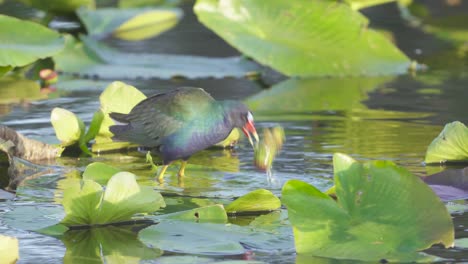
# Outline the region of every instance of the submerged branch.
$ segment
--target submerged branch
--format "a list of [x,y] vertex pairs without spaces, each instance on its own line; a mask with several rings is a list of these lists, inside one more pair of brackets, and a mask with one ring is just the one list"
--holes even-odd
[[0,125],[0,150],[12,156],[16,157],[30,161],[38,160],[49,159],[55,158],[60,156],[62,149],[61,147],[47,144],[36,140],[29,139],[21,134],[10,128],[6,126]]
[[25,179],[31,177],[31,175],[44,175],[39,171],[44,171],[31,162],[51,159],[59,157],[62,151],[62,147],[47,144],[42,142],[30,139],[10,128],[6,126],[0,125],[0,172],[5,171],[8,173],[0,173],[0,188],[5,188],[6,191],[14,192],[19,184]]

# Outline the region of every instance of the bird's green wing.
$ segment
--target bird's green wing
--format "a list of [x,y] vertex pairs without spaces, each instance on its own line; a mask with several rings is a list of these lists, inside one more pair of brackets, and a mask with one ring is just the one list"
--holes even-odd
[[153,145],[163,137],[171,134],[178,130],[187,122],[203,114],[204,111],[208,111],[211,104],[216,101],[210,95],[200,88],[182,87],[166,93],[155,95],[144,100],[134,107],[128,115],[127,118],[134,129],[142,131],[153,141]]

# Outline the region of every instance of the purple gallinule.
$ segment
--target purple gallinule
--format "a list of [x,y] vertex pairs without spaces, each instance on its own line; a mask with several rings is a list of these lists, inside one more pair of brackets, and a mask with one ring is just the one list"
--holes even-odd
[[241,128],[253,147],[252,135],[258,143],[258,136],[255,128],[252,114],[242,102],[230,100],[217,101],[201,88],[183,87],[168,92],[155,95],[140,102],[127,114],[117,113],[110,113],[110,117],[118,123],[110,127],[110,131],[115,135],[112,139],[131,142],[156,149],[162,158],[164,165],[159,174],[157,179],[162,180],[165,172],[170,163],[176,160],[183,160],[178,176],[183,176],[186,164],[190,156],[199,151],[207,148],[225,139],[234,128]]

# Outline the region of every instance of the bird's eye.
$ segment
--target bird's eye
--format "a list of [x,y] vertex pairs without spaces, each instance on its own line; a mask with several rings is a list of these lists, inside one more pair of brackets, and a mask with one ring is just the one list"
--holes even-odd
[[247,121],[251,122],[255,121],[254,120],[253,116],[251,112],[248,112],[247,115]]

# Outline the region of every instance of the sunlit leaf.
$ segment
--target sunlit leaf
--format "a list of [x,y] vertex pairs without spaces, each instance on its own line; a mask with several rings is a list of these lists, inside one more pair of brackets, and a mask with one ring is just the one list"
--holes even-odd
[[19,245],[18,240],[17,238],[0,235],[0,254],[2,263],[16,263],[19,258]]
[[91,225],[98,222],[98,214],[100,207],[102,196],[104,191],[101,185],[91,180],[83,180],[82,182],[76,179],[76,183],[64,190],[62,202],[66,215],[61,223],[67,226],[80,225]]
[[[113,112],[124,113],[129,113],[132,108],[141,101],[147,97],[144,94],[134,87],[126,84],[122,82],[112,82],[101,94],[99,98],[102,112],[104,114],[98,134],[96,136],[96,144],[111,142],[111,138],[113,135],[109,130],[110,126],[115,124],[113,120],[109,117],[109,113]],[[127,147],[130,144],[126,143]],[[95,151],[94,146],[92,151]]]
[[195,12],[202,23],[214,31],[229,43],[246,55],[285,74],[292,76],[352,76],[392,74],[398,74],[405,73],[410,65],[410,60],[393,44],[381,34],[373,30],[367,28],[368,20],[361,14],[351,9],[347,4],[334,1],[321,0],[317,1],[301,0],[297,1],[279,0],[268,1],[268,6],[261,1],[235,0],[198,0],[194,8]]
[[296,251],[300,254],[343,259],[351,259],[369,261],[377,261],[383,259],[390,261],[404,261],[427,260],[427,256],[416,253],[437,243],[441,243],[447,246],[452,246],[454,239],[453,223],[444,205],[427,185],[404,169],[390,162],[376,161],[367,163],[363,166],[347,156],[342,154],[335,154],[334,161],[337,202],[311,185],[298,180],[290,180],[284,185],[282,195],[283,203],[287,206],[289,218],[293,227],[295,239]]
[[104,192],[102,186],[91,180],[78,181],[64,190],[63,204],[66,214],[61,223],[68,226],[106,224],[130,220],[132,216],[138,213],[148,213],[153,212],[160,208],[165,206],[162,196],[150,186],[140,186],[136,181],[135,175],[128,172],[120,172],[112,176],[108,182]]
[[106,189],[98,215],[97,223],[101,224],[129,220],[135,213],[151,213],[165,206],[163,197],[150,186],[140,186],[136,181],[135,175],[128,172],[119,172],[112,177],[107,184]]
[[67,14],[74,13],[77,8],[81,7],[85,7],[91,9],[95,8],[95,0],[49,0],[45,1],[39,0],[19,0],[24,3],[32,6],[36,8],[51,12],[62,14]]
[[176,25],[179,20],[181,16],[181,11],[177,9],[172,10],[168,9],[164,9],[162,10],[149,10],[137,15],[121,24],[118,28],[114,30],[113,35],[118,38],[126,40],[135,41],[142,40],[153,37],[162,33],[168,30]]
[[214,145],[217,146],[222,147],[224,148],[235,145],[240,138],[240,134],[239,129],[235,128],[234,128],[228,136],[227,138],[222,141]]
[[104,228],[95,228],[83,230],[72,230],[67,232],[61,239],[64,243],[67,249],[64,258],[64,263],[80,263],[84,262],[89,263],[139,263],[140,260],[149,259],[154,259],[162,255],[162,251],[156,248],[149,248],[137,239],[137,234],[130,229],[132,228],[109,226]]
[[278,209],[281,205],[281,201],[274,194],[269,191],[265,189],[258,189],[247,194],[237,199],[228,205],[226,207],[226,212],[231,213],[253,212],[274,210]]
[[97,182],[102,185],[106,185],[110,178],[117,173],[122,171],[118,169],[105,163],[98,162],[94,162],[88,165],[83,173],[82,178],[85,180],[92,180]]
[[427,163],[441,163],[449,161],[468,161],[468,129],[462,122],[456,121],[446,125],[440,134],[432,141],[428,147],[426,154],[425,161]]
[[77,116],[73,113],[65,109],[56,107],[52,110],[51,115],[51,122],[53,126],[57,137],[61,142],[62,146],[69,146],[74,144],[78,142],[83,135],[84,137],[85,127],[83,121]]
[[[0,24],[2,28],[0,32],[0,66],[12,66],[14,67],[27,65],[41,58],[49,57],[59,52],[64,46],[64,39],[60,34],[41,25],[30,21],[25,21],[4,15],[0,15]],[[21,35],[17,33],[21,31]]]

